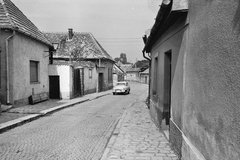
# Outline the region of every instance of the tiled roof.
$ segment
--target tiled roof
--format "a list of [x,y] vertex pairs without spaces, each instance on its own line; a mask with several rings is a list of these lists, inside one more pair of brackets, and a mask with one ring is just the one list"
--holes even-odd
[[71,54],[71,58],[77,58],[82,59],[80,58],[89,59],[108,59],[114,62],[114,61],[111,56],[107,53],[91,33],[87,32],[74,32],[74,34],[71,40],[68,39],[68,32],[64,33],[44,33],[46,38],[50,41],[53,42],[58,42],[60,47],[57,50],[54,54],[54,58],[69,58]]
[[147,73],[148,75],[149,71],[149,68],[148,68],[143,71],[139,71],[142,73]]
[[51,46],[52,44],[46,39],[41,31],[24,15],[10,0],[0,0],[0,28],[14,29],[15,30],[33,38],[46,44]]
[[125,71],[128,72],[139,72],[140,70],[140,68],[129,68]]
[[132,67],[132,64],[123,64],[119,66],[124,72],[128,71],[126,70]]
[[125,74],[125,73],[120,67],[115,64],[114,63],[113,69],[113,73],[120,74]]
[[53,65],[58,65],[62,66],[60,65],[67,66],[73,66],[75,68],[79,68],[79,67],[83,68],[87,67],[88,68],[93,68],[95,67],[95,63],[94,63],[90,61],[68,61],[54,60],[53,63]]

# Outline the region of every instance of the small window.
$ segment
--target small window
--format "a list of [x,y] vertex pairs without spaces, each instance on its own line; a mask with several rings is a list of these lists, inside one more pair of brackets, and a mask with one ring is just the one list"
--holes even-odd
[[108,81],[111,82],[112,81],[113,71],[112,73],[112,68],[108,68]]
[[153,86],[152,90],[153,92],[152,91],[153,95],[156,95],[157,94],[158,82],[157,83],[158,77],[158,59],[156,56],[154,63],[154,73],[153,77],[154,75],[153,80]]
[[39,62],[37,61],[30,61],[30,83],[34,83],[39,82]]
[[89,79],[92,79],[92,69],[89,69]]

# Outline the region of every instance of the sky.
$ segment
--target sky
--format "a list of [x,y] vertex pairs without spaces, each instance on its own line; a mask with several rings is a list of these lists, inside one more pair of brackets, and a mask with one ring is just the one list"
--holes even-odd
[[143,59],[142,52],[144,45],[142,38],[145,34],[147,34],[154,24],[156,15],[162,0],[11,0],[42,32],[68,32],[68,28],[72,28],[74,32],[91,32],[112,58],[120,57],[120,53],[125,53],[127,57],[128,62],[134,63],[137,60]]

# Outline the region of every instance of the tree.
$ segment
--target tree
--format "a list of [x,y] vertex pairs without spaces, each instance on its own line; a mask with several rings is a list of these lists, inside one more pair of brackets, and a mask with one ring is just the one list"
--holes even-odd
[[136,68],[140,68],[141,72],[142,71],[146,69],[149,68],[149,61],[147,60],[140,60],[136,62],[133,66]]
[[125,53],[121,53],[120,56],[120,60],[122,63],[123,64],[127,64],[127,58]]

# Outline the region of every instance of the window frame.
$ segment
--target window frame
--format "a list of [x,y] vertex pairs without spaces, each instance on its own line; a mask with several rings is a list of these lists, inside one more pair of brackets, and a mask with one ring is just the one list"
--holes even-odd
[[154,72],[153,77],[154,75],[153,80],[153,85],[154,87],[152,89],[152,93],[153,95],[157,95],[158,81],[157,83],[158,75],[158,56],[154,58]]
[[92,68],[89,68],[89,79],[92,79]]
[[[40,77],[39,70],[40,62],[35,60],[30,60],[29,64],[30,70],[30,84],[40,83],[38,82],[40,82],[39,78],[40,79],[39,75]],[[33,71],[34,72],[35,75],[33,75]],[[33,67],[35,67],[34,70],[33,69]]]

